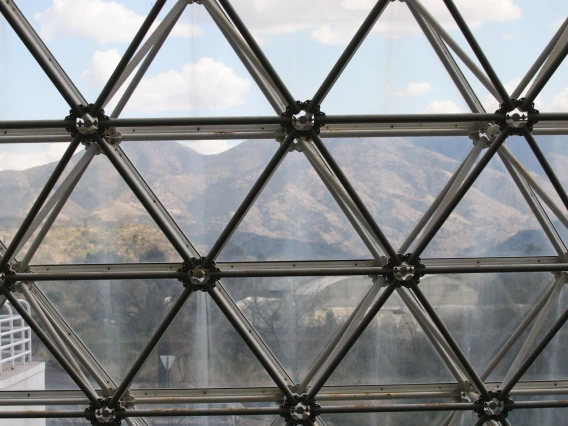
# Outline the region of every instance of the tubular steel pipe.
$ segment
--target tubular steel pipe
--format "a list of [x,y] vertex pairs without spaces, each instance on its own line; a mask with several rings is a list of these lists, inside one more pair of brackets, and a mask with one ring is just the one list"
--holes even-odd
[[564,189],[563,186],[557,177],[540,148],[538,144],[529,130],[523,127],[523,135],[540,164],[550,181],[566,208],[568,211],[568,195]]
[[506,342],[492,360],[480,376],[481,380],[486,380],[492,372],[516,342],[521,335],[532,322],[546,304],[556,286],[556,281],[547,290],[543,296],[539,300],[527,316],[526,316],[510,338]]
[[405,253],[430,220],[444,199],[463,169],[470,163],[470,158],[473,154],[474,150],[471,150],[453,174],[449,180],[423,215],[402,244],[399,250],[400,253]]
[[12,259],[16,249],[20,243],[34,219],[47,199],[50,193],[59,179],[80,143],[83,135],[78,133],[71,142],[40,193],[25,218],[4,254],[0,260],[0,272],[4,269]]
[[6,297],[24,320],[61,366],[70,377],[85,394],[90,401],[95,407],[100,408],[99,396],[88,386],[84,383],[82,379],[72,366],[45,333],[34,319],[20,303],[18,299],[14,296],[12,292],[7,289],[6,286],[1,286],[0,290]]
[[479,377],[461,350],[459,346],[450,333],[437,314],[434,309],[413,278],[410,282],[410,287],[416,297],[424,309],[428,314],[448,344],[456,356],[479,393],[484,397],[487,401],[491,399],[488,391],[484,383]]
[[229,222],[211,248],[203,263],[204,268],[208,268],[217,257],[255,201],[262,191],[276,170],[280,165],[293,143],[298,131],[293,129],[286,137],[257,180],[241,204],[232,216]]
[[100,134],[94,133],[92,136],[107,157],[138,199],[173,246],[183,259],[191,265],[193,265],[192,254],[189,248],[180,238],[171,225],[166,219],[156,205],[156,200],[146,192],[140,183],[132,176],[130,171],[114,148],[104,140]]
[[70,107],[76,113],[80,116],[82,112],[80,105],[82,100],[69,87],[69,82],[59,73],[64,71],[56,69],[55,61],[51,59],[49,51],[43,51],[40,44],[39,37],[36,41],[24,23],[19,20],[14,10],[15,6],[14,2],[8,1],[2,1],[0,4],[0,11],[21,40]]
[[527,357],[523,363],[515,373],[511,377],[508,382],[504,383],[502,388],[497,397],[500,400],[504,400],[511,390],[526,372],[554,337],[568,319],[568,309],[566,309],[562,315],[558,319],[550,330],[537,345],[534,349]]
[[355,35],[337,61],[334,66],[308,104],[306,111],[312,114],[322,102],[356,52],[375,24],[389,3],[389,0],[379,0],[375,5],[358,30]]
[[443,0],[474,53],[493,84],[493,85],[501,97],[504,103],[509,110],[513,110],[515,108],[507,92],[484,53],[464,19],[452,0]]
[[130,386],[135,379],[153,351],[174,320],[181,309],[194,290],[193,285],[186,285],[179,297],[171,308],[146,345],[114,393],[108,404],[109,408],[115,408],[118,404],[123,395],[127,392]]
[[336,354],[335,356],[327,365],[316,380],[309,389],[304,399],[304,403],[310,404],[344,358],[355,343],[377,314],[396,288],[396,283],[390,283],[383,291],[367,312],[361,321],[353,331],[344,344]]
[[568,53],[568,43],[567,41],[560,50],[557,55],[550,64],[547,69],[544,70],[537,81],[534,82],[532,86],[527,93],[521,105],[521,109],[528,110],[530,106],[534,101],[538,95],[561,64]]
[[7,282],[26,281],[69,281],[92,280],[116,280],[171,279],[176,279],[181,280],[187,278],[188,273],[181,271],[141,271],[133,270],[131,271],[95,272],[45,273],[17,273],[7,275]]
[[129,410],[120,414],[125,417],[174,417],[219,416],[266,415],[286,415],[290,413],[290,410],[286,408],[274,407],[265,407],[259,408],[253,407],[247,408],[219,408],[197,409],[147,409]]
[[475,422],[473,426],[483,426],[488,419],[489,421],[489,416],[488,416],[484,414]]
[[91,390],[94,395],[96,392],[73,356],[49,320],[46,316],[35,297],[31,293],[29,287],[29,283],[21,283],[19,289],[20,287],[22,293],[35,312],[37,316],[47,330],[54,344],[76,372],[82,380],[85,386]]
[[289,108],[295,113],[299,113],[300,109],[295,99],[289,91],[263,52],[250,32],[228,0],[217,0],[221,5],[252,51],[268,75],[275,85],[277,89],[282,95],[287,103]]
[[411,264],[415,263],[421,254],[451,214],[457,205],[465,195],[485,168],[497,151],[507,138],[510,132],[510,128],[506,128],[497,136],[485,153],[457,191],[453,199],[447,205],[438,217],[429,230],[422,238],[413,251],[408,261]]
[[408,123],[442,123],[447,122],[451,123],[460,122],[493,122],[505,119],[505,114],[495,113],[457,113],[453,114],[449,113],[447,114],[392,114],[370,115],[337,115],[315,116],[313,121],[317,124],[374,124],[381,123],[385,124]]
[[387,254],[396,265],[400,263],[396,252],[366,207],[331,154],[327,149],[317,133],[312,128],[312,139],[314,144],[319,152],[348,194],[351,198],[355,205],[359,210],[365,220],[375,234],[381,245],[385,250]]
[[516,88],[511,95],[512,98],[515,99],[519,98],[524,90],[537,73],[551,53],[568,25],[568,17],[560,26],[555,34],[542,52],[526,74],[524,78],[520,81]]
[[158,53],[186,7],[188,3],[185,3],[175,15],[173,18],[171,23],[165,28],[163,32],[154,44],[123,94],[111,114],[112,119],[118,117],[122,112],[125,106],[129,100]]
[[167,0],[156,0],[152,8],[118,64],[96,100],[94,104],[90,107],[89,112],[92,116],[98,115],[103,106],[114,87],[117,83],[121,75],[134,55],[164,5]]
[[208,293],[228,320],[243,339],[254,355],[287,399],[294,403],[297,401],[295,396],[292,391],[288,388],[288,384],[281,375],[274,367],[271,360],[269,359],[264,351],[252,337],[251,332],[240,320],[228,304],[226,300],[221,297],[216,286],[209,284],[205,287]]
[[60,129],[73,128],[76,126],[76,122],[73,120],[11,120],[9,121],[0,121],[0,130],[9,129],[9,130],[26,129]]
[[237,30],[230,22],[225,14],[215,0],[206,0],[201,2],[208,12],[249,73],[277,114],[280,115],[285,111],[285,102],[272,81],[250,48],[243,39],[241,35]]
[[218,125],[222,126],[241,125],[286,125],[291,124],[291,118],[287,117],[273,116],[259,116],[251,117],[244,116],[240,117],[189,117],[167,118],[112,118],[100,120],[99,125],[106,127],[146,127],[169,126],[211,126]]
[[476,409],[478,406],[472,403],[433,403],[429,404],[395,404],[373,405],[331,406],[315,407],[311,409],[315,414],[344,413],[360,413],[383,412],[396,412],[437,411],[467,411]]
[[[70,197],[90,163],[94,155],[89,152],[85,154],[87,160],[85,164],[81,166],[76,175],[68,184],[68,187],[63,189],[60,198],[56,203],[47,217],[42,227],[28,249],[24,256],[20,261],[18,267],[18,271],[25,271],[49,231]],[[44,206],[44,208],[51,203],[47,202]],[[39,213],[36,217],[37,218],[43,214]],[[33,230],[33,225],[29,228]],[[25,237],[22,243],[26,241]],[[92,149],[97,147],[91,147]],[[76,163],[80,164],[81,162]]]

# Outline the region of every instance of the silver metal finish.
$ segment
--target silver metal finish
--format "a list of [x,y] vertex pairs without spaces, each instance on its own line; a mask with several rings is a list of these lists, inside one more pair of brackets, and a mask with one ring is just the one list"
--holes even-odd
[[[539,69],[527,97],[533,99],[568,52],[568,19],[564,22],[511,96],[507,92],[451,0],[444,0],[480,62],[482,70],[418,0],[406,0],[407,5],[473,114],[458,115],[322,116],[314,114],[390,1],[379,0],[303,112],[228,0],[178,0],[141,47],[142,38],[164,2],[158,2],[95,104],[104,107],[139,65],[140,67],[109,120],[85,109],[89,105],[12,1],[0,2],[0,11],[76,114],[77,120],[0,122],[0,143],[71,142],[66,127],[70,127],[89,148],[46,202],[30,213],[28,226],[22,227],[13,249],[0,244],[1,263],[7,267],[0,272],[1,307],[8,296],[21,312],[22,308],[12,292],[20,291],[25,295],[52,342],[26,310],[21,313],[83,391],[52,391],[0,392],[0,406],[59,405],[93,405],[89,412],[65,410],[3,413],[0,417],[87,417],[102,424],[124,420],[129,426],[146,424],[136,416],[169,416],[277,414],[272,424],[324,425],[318,414],[337,413],[419,411],[452,411],[442,425],[458,425],[463,411],[475,409],[472,401],[481,398],[484,415],[475,424],[506,425],[511,403],[501,395],[494,397],[488,391],[506,387],[514,398],[568,395],[568,382],[518,382],[526,359],[537,356],[563,323],[558,322],[535,351],[529,353],[567,279],[568,250],[544,205],[568,228],[568,215],[502,143],[510,132],[531,132],[536,135],[568,135],[568,114],[516,110],[513,98],[520,96]],[[209,253],[203,259],[118,145],[121,141],[204,140],[214,139],[263,139],[283,143]],[[238,117],[199,119],[117,119],[186,7],[203,7],[209,14],[273,108],[277,117]],[[373,259],[320,261],[216,262],[217,256],[290,150],[302,151],[369,251]],[[344,174],[320,138],[385,137],[395,136],[471,136],[475,145],[397,252]],[[186,263],[67,265],[40,265],[31,263],[36,252],[98,150],[102,150]],[[369,276],[373,285],[318,357],[297,385],[223,285],[224,278],[335,276]],[[179,279],[186,286],[182,294],[118,387],[35,283],[52,280],[143,279]],[[276,388],[130,389],[132,383],[192,291],[199,289],[208,293],[274,381]],[[535,305],[479,377],[416,282],[421,275],[518,272],[531,273],[544,271],[556,273],[556,282]],[[553,256],[417,259],[494,153],[498,154],[558,255]],[[395,290],[454,377],[457,383],[329,387],[325,383]],[[453,56],[453,51],[497,100],[508,108],[496,114],[487,114]],[[487,378],[533,321],[535,322],[503,383],[487,382]],[[565,401],[517,401],[515,408],[535,409],[566,406]],[[416,404],[341,406],[342,401],[401,401],[415,398]],[[13,259],[43,224],[21,262]],[[173,409],[142,410],[133,405],[174,405]],[[236,408],[199,408],[196,404],[237,404]],[[270,408],[252,408],[243,404],[270,403]],[[400,257],[411,247],[422,231],[413,253]],[[94,379],[100,390],[93,388],[82,369]],[[127,413],[118,409],[120,401],[128,403]],[[490,153],[478,159],[483,149],[489,146]]]

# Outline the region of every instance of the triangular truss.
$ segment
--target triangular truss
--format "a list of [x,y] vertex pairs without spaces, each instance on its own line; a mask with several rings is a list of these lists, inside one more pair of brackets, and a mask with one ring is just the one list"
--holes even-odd
[[[88,418],[91,422],[145,424],[142,417],[167,416],[277,415],[272,424],[323,424],[320,414],[413,411],[449,411],[443,425],[456,424],[464,411],[473,411],[480,417],[476,424],[510,424],[506,417],[511,409],[565,407],[567,401],[511,401],[512,390],[523,389],[522,395],[561,395],[557,383],[541,383],[539,387],[519,381],[568,318],[567,309],[535,345],[536,340],[567,279],[568,250],[547,212],[552,212],[561,225],[568,228],[568,197],[534,137],[538,134],[567,134],[568,113],[539,113],[532,103],[568,53],[568,20],[563,24],[512,95],[508,94],[452,0],[444,1],[481,65],[477,66],[418,0],[405,2],[473,113],[463,114],[326,116],[321,109],[324,99],[391,0],[378,1],[311,100],[299,103],[290,93],[228,0],[178,1],[149,37],[145,38],[166,0],[157,1],[94,104],[88,104],[12,1],[0,3],[0,10],[72,109],[63,121],[0,122],[2,142],[60,141],[72,141],[8,247],[1,246],[0,291],[25,320],[89,400],[87,411],[65,412],[66,417]],[[119,146],[120,140],[205,139],[209,134],[220,139],[219,128],[238,139],[276,137],[280,146],[208,253],[201,257]],[[124,119],[118,117],[186,6],[205,7],[273,108],[275,117]],[[200,390],[154,390],[151,403],[130,386],[192,292],[206,291],[254,354],[277,386],[269,391],[276,405],[272,407],[136,409],[136,403],[172,404],[171,396],[195,403],[209,402]],[[215,263],[218,256],[286,155],[294,150],[305,155],[371,254],[372,260],[346,261]],[[475,145],[399,249],[393,247],[325,145],[325,137],[356,136],[405,136],[412,135],[470,135]],[[185,262],[181,264],[113,265],[32,265],[32,258],[95,154],[103,152]],[[295,384],[221,283],[224,277],[249,277],[324,276],[329,275],[372,276],[372,287],[302,380]],[[182,291],[120,384],[113,381],[35,283],[39,281],[149,279],[178,279],[184,284]],[[556,272],[555,282],[534,307],[483,372],[476,371],[419,286],[420,277],[430,274],[533,272]],[[558,257],[534,258],[419,259],[423,252],[495,154],[500,158],[555,250]],[[455,383],[435,387],[443,390],[435,393],[431,388],[409,385],[395,387],[399,399],[416,398],[419,392],[423,399],[445,398],[439,404],[335,405],[326,401],[398,399],[389,393],[390,386],[372,387],[362,394],[356,387],[331,388],[325,384],[394,291],[400,297],[454,377]],[[503,142],[513,133],[524,136],[563,204],[559,205],[534,179]],[[454,53],[501,104],[501,110],[487,114],[455,60]],[[534,324],[502,383],[487,382],[487,378],[534,320]],[[252,389],[217,390],[209,401],[267,402],[266,389],[259,395]],[[53,190],[80,143],[86,144],[86,151],[54,192]],[[102,109],[134,72],[132,79],[109,118]],[[0,412],[0,417],[55,417],[53,412]],[[38,405],[48,405],[58,398],[46,391],[37,397]],[[14,294],[22,293],[36,315],[34,320]],[[19,262],[14,259],[37,229],[36,237]],[[0,399],[21,398],[25,406],[25,396],[4,391]],[[87,378],[85,371],[96,381],[96,388]]]

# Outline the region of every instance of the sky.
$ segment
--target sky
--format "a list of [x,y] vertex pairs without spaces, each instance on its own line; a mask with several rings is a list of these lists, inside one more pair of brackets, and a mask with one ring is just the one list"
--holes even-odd
[[[190,4],[186,9],[121,115],[128,117],[273,115],[273,110],[201,4]],[[403,2],[391,2],[321,106],[322,111],[328,114],[441,113],[467,112],[467,106]],[[370,0],[288,0],[284,3],[276,0],[233,0],[232,3],[295,98],[303,101],[311,98],[375,2]],[[88,101],[94,101],[154,2],[145,0],[16,0],[17,5]],[[454,0],[506,88],[511,92],[568,15],[568,2],[563,0]],[[61,119],[67,116],[69,108],[5,20],[0,14],[0,120]],[[65,150],[65,144],[0,145],[0,169],[24,169],[57,160]],[[568,61],[565,62],[538,98],[536,108],[542,111],[568,111]],[[421,1],[464,49],[474,57],[441,0]],[[184,143],[203,154],[215,154],[233,146],[239,141],[193,141]],[[470,73],[462,67],[472,86],[488,110],[494,110],[499,106]],[[159,22],[177,2],[169,0],[161,11]],[[106,109],[109,114],[120,95],[120,91]]]

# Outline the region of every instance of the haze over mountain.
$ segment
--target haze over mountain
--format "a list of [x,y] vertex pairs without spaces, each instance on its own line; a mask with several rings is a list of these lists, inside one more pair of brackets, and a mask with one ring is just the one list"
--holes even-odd
[[[205,156],[175,142],[140,142],[122,143],[123,148],[155,193],[201,253],[206,253],[256,180],[278,146],[275,141],[247,141],[221,154]],[[227,260],[239,256],[264,259],[352,258],[369,257],[369,253],[302,153],[294,151],[289,153],[245,218],[220,258]],[[456,138],[430,145],[424,140],[362,138],[326,141],[332,153],[395,248],[401,244],[450,177],[472,145],[468,138]],[[484,172],[426,251],[426,256],[455,256],[487,254],[520,232],[528,239],[543,234],[511,178],[496,158]],[[142,232],[147,239],[162,238],[146,212],[103,154],[95,157],[61,214],[51,234],[62,228],[115,229],[114,225],[129,223],[147,224]],[[0,172],[0,195],[4,201],[0,216],[4,237],[11,238],[14,227],[24,216],[54,167],[54,163],[26,170]],[[539,243],[536,254],[553,254],[552,248],[547,242]],[[536,178],[549,190],[547,182],[535,173]],[[112,232],[104,238],[117,237],[120,233]],[[515,250],[523,250],[516,237]],[[563,180],[566,176],[563,169],[558,171]],[[71,161],[75,164],[82,152]],[[563,156],[554,153],[556,161]]]

